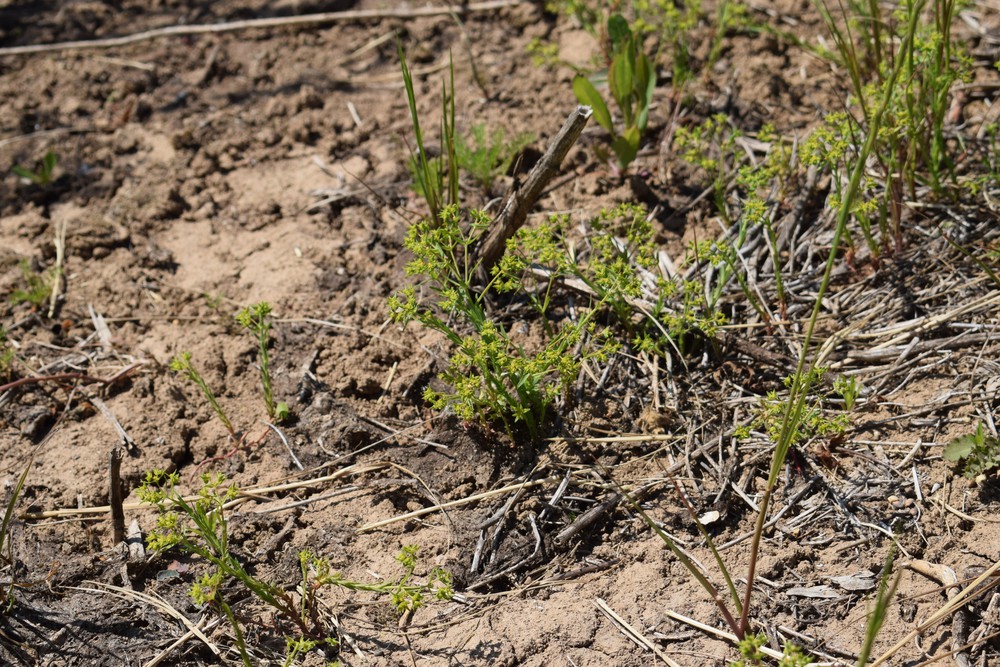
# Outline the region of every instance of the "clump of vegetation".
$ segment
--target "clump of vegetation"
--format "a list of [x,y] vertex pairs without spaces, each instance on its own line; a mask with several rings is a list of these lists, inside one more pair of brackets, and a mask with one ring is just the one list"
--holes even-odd
[[[435,224],[425,220],[412,225],[403,244],[415,257],[406,267],[407,274],[420,277],[419,282],[390,297],[389,306],[392,319],[404,325],[414,320],[431,329],[443,333],[456,348],[442,377],[452,388],[449,392],[426,389],[425,398],[437,409],[452,408],[461,419],[473,421],[500,421],[509,429],[522,423],[535,438],[545,421],[547,408],[578,373],[581,360],[594,356],[604,358],[610,353],[605,337],[597,332],[592,313],[585,313],[575,321],[550,326],[549,335],[540,349],[530,350],[518,343],[503,325],[487,315],[485,304],[487,290],[495,284],[508,284],[512,277],[505,271],[497,272],[487,289],[476,289],[476,279],[479,263],[472,259],[471,250],[488,228],[489,218],[482,212],[471,210],[466,218],[456,206],[447,206]],[[434,295],[429,299],[418,297],[418,290]]]
[[11,168],[12,172],[19,177],[29,182],[39,186],[45,186],[52,182],[55,168],[58,162],[58,155],[49,149],[39,163],[38,161],[33,169],[24,167],[20,165],[16,165]]
[[656,81],[655,72],[649,58],[642,50],[641,38],[633,32],[625,18],[617,13],[608,18],[607,31],[611,46],[612,56],[608,72],[608,83],[612,98],[622,116],[622,131],[618,131],[613,121],[608,106],[592,82],[584,75],[577,75],[573,82],[573,90],[580,103],[592,107],[595,120],[611,135],[611,148],[623,170],[636,158],[648,120],[648,114]]
[[[903,244],[902,219],[905,199],[918,200],[918,189],[926,186],[937,199],[960,187],[954,152],[964,150],[960,145],[950,144],[945,127],[953,84],[969,80],[972,70],[970,56],[953,40],[952,27],[960,4],[952,0],[933,3],[928,11],[924,0],[900,3],[891,14],[885,14],[878,3],[853,3],[851,16],[835,16],[823,2],[818,4],[836,44],[840,62],[848,72],[852,89],[851,110],[857,113],[834,114],[807,142],[802,153],[808,163],[827,167],[836,177],[832,203],[835,208],[843,204],[842,190],[851,164],[855,163],[857,144],[872,135],[874,170],[862,183],[862,194],[848,211],[859,226],[863,239],[876,260],[884,250],[897,252]],[[878,112],[880,129],[877,133],[872,125]],[[884,98],[886,102],[881,108],[877,101]]]
[[219,420],[224,426],[234,440],[238,440],[238,435],[230,419],[218,401],[214,393],[198,370],[194,366],[191,360],[192,356],[190,352],[183,352],[173,358],[170,364],[170,369],[174,372],[182,375],[195,384],[200,390]]
[[945,460],[962,463],[963,473],[968,479],[979,479],[1000,466],[1000,438],[989,434],[980,422],[974,432],[954,439],[947,444],[943,453]]
[[[32,464],[30,461],[19,477],[11,492],[10,496],[5,506],[3,517],[0,523],[0,562],[10,568],[14,563],[10,533],[10,526],[14,516],[14,510],[22,494]],[[3,600],[0,604],[0,615],[9,613],[14,603],[14,591],[16,580],[12,570],[8,584],[3,594]]]
[[[783,427],[793,429],[789,437],[793,445],[817,436],[832,436],[842,434],[850,425],[850,416],[845,412],[827,409],[822,398],[814,397],[807,401],[801,414],[795,423],[789,428],[782,422],[786,408],[785,402],[774,389],[759,401],[757,414],[749,425],[737,428],[735,435],[739,437],[747,437],[751,429],[763,430],[772,439],[776,440],[781,434]],[[812,386],[817,385],[825,374],[825,368],[812,368],[808,382]],[[856,396],[857,386],[852,389],[848,383],[841,386],[845,392],[844,397],[850,396],[852,406]],[[793,377],[787,377],[782,381],[787,389],[793,385]]]
[[[640,351],[667,355],[670,346],[683,350],[685,337],[694,331],[712,335],[724,320],[719,312],[708,308],[697,283],[676,278],[668,279],[659,274],[651,225],[644,209],[628,204],[606,210],[588,224],[581,247],[572,241],[568,216],[554,216],[534,227],[522,227],[509,242],[486,287],[476,287],[477,263],[471,253],[490,222],[484,214],[471,210],[465,218],[455,206],[446,208],[436,226],[425,220],[411,227],[404,245],[415,255],[406,270],[419,281],[389,298],[392,319],[404,325],[413,320],[444,334],[456,348],[441,378],[451,386],[451,391],[426,390],[425,396],[436,409],[451,408],[464,420],[500,421],[508,427],[522,423],[533,437],[539,435],[548,408],[578,376],[581,364],[590,360],[601,363],[627,344]],[[532,306],[544,331],[544,342],[531,348],[523,344],[494,316],[488,315],[485,301],[491,290]],[[575,317],[567,317],[563,299],[557,298],[573,280],[584,286],[586,301],[577,302]]]
[[178,475],[151,470],[138,490],[139,499],[158,509],[157,524],[147,537],[148,547],[159,552],[176,549],[187,554],[199,556],[213,568],[192,585],[190,595],[197,605],[216,608],[230,622],[244,666],[252,666],[242,626],[229,602],[236,596],[226,592],[236,584],[273,610],[279,630],[288,632],[286,664],[291,664],[297,655],[318,649],[328,652],[336,651],[338,644],[332,623],[328,623],[318,601],[318,592],[328,585],[356,591],[370,591],[390,596],[394,607],[402,612],[422,606],[427,596],[448,600],[452,595],[450,576],[436,567],[422,584],[413,582],[417,559],[417,547],[405,547],[398,558],[405,572],[395,580],[372,584],[352,581],[331,569],[328,561],[307,551],[299,552],[301,580],[293,592],[254,576],[248,571],[230,543],[225,506],[240,493],[234,484],[227,484],[224,475],[203,475],[201,488],[192,500],[177,491]]
[[258,343],[258,364],[263,396],[268,416],[274,423],[280,423],[288,419],[290,412],[286,402],[275,402],[273,394],[269,350],[271,342],[270,332],[272,324],[270,320],[271,306],[266,301],[246,307],[236,315],[236,322],[251,333]]
[[27,303],[36,308],[41,308],[50,298],[57,282],[62,272],[57,268],[53,267],[40,273],[33,271],[28,259],[23,259],[19,262],[19,266],[25,287],[14,289],[8,297],[13,304]]
[[8,341],[7,330],[0,325],[0,378],[8,378],[12,374],[14,361],[16,357],[15,351]]
[[484,122],[474,125],[468,135],[458,137],[456,145],[456,156],[460,167],[469,174],[482,189],[488,194],[492,192],[497,177],[508,172],[514,159],[524,147],[534,141],[534,136],[529,133],[520,133],[508,141],[505,131],[500,126],[488,132]]
[[409,168],[414,181],[414,189],[426,202],[432,220],[437,220],[445,206],[458,204],[459,200],[459,188],[457,146],[455,127],[454,67],[452,63],[449,69],[450,76],[448,87],[442,82],[442,92],[440,136],[441,151],[439,156],[433,157],[428,153],[418,112],[411,74],[400,42],[397,47],[411,119],[416,148],[411,150]]
[[[628,18],[638,39],[653,35],[659,42],[654,61],[659,63],[662,52],[669,52],[672,72],[672,85],[675,90],[681,90],[694,76],[692,33],[704,16],[701,0],[689,0],[683,3],[678,3],[671,0],[633,0],[627,3],[604,0],[551,0],[545,5],[549,11],[569,16],[598,41],[604,51],[605,65],[610,64],[613,59],[613,40],[609,28],[609,19],[617,13]],[[539,45],[534,45],[533,53],[541,55],[540,62],[550,64],[555,60],[556,50],[545,50]],[[724,0],[720,7],[720,16],[729,2]]]

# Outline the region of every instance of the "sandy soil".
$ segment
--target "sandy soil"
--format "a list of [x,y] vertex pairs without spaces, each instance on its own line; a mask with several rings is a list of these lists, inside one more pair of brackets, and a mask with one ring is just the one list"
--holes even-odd
[[[767,471],[767,451],[731,440],[731,420],[785,375],[733,350],[673,362],[680,394],[665,403],[653,398],[644,366],[624,360],[604,391],[589,386],[544,443],[534,443],[433,413],[420,397],[448,352],[440,337],[388,323],[386,297],[407,283],[402,238],[419,207],[406,166],[411,129],[392,33],[398,32],[415,71],[422,112],[433,119],[450,49],[454,57],[460,132],[479,122],[536,135],[532,147],[542,151],[574,105],[570,66],[535,66],[526,49],[535,38],[559,45],[564,61],[585,64],[598,52],[593,38],[569,21],[525,4],[466,16],[387,19],[155,39],[111,49],[0,58],[0,294],[24,287],[21,259],[40,272],[55,263],[57,229],[66,228],[64,282],[55,310],[3,301],[0,313],[18,359],[8,380],[61,373],[120,379],[105,385],[72,379],[27,383],[0,395],[0,473],[5,499],[31,461],[0,581],[16,581],[11,609],[0,613],[0,663],[18,665],[145,665],[188,631],[175,617],[126,590],[160,597],[192,623],[217,616],[195,606],[187,592],[205,564],[168,553],[125,564],[106,513],[41,516],[45,511],[106,506],[109,453],[129,435],[122,476],[130,494],[150,468],[177,470],[188,489],[202,470],[220,471],[244,489],[343,474],[290,492],[258,495],[234,509],[230,521],[234,546],[259,577],[294,586],[299,550],[310,549],[355,581],[377,581],[400,576],[395,557],[403,545],[420,545],[419,576],[439,565],[452,573],[458,597],[401,617],[375,593],[324,592],[345,665],[648,665],[660,660],[601,610],[603,604],[679,665],[723,665],[737,656],[731,645],[670,618],[670,611],[722,628],[720,612],[635,512],[620,502],[578,535],[557,543],[556,535],[587,509],[610,498],[601,470],[628,484],[660,477],[672,464],[697,512],[719,512],[709,529],[736,577],[746,573],[754,511]],[[890,358],[842,441],[816,441],[790,459],[762,548],[754,616],[775,647],[806,634],[829,656],[853,665],[872,603],[872,584],[850,585],[835,577],[881,572],[895,531],[900,561],[922,560],[950,567],[960,579],[998,562],[996,481],[974,486],[940,458],[942,445],[997,409],[997,343],[987,335],[978,345],[927,353],[917,367]],[[719,63],[692,85],[682,122],[692,124],[719,112],[750,134],[766,122],[799,139],[842,102],[844,84],[828,63],[766,32],[731,34]],[[65,2],[0,1],[0,47],[102,37],[168,25],[386,6],[384,2]],[[997,290],[965,256],[915,234],[899,257],[839,282],[845,305],[858,282],[904,300],[869,330],[944,312]],[[636,165],[660,208],[656,242],[676,260],[692,240],[717,233],[698,173],[679,164],[667,136],[675,101],[666,85],[657,87],[647,143]],[[558,184],[541,199],[532,217],[563,211],[580,220],[637,194],[594,157],[605,133],[593,123],[567,157]],[[266,299],[274,307],[274,393],[295,412],[282,440],[265,425],[256,369],[256,343],[232,321],[239,307]],[[878,645],[885,649],[942,605],[948,594],[922,574],[901,567],[902,576]],[[643,505],[720,582],[704,543],[669,482],[650,491]],[[235,588],[229,592],[260,664],[277,664],[284,640],[266,610]],[[172,356],[188,350],[245,438],[236,449],[195,388],[167,369]],[[204,630],[222,656],[196,637],[179,644],[161,665],[239,664],[227,623]],[[810,2],[785,0],[751,14],[812,43],[825,32]],[[956,630],[949,621],[910,643],[893,664],[913,665],[951,649]],[[366,531],[364,525],[532,479],[534,486]],[[60,156],[53,183],[25,184],[8,167],[33,164],[49,149]],[[975,48],[996,50],[997,20],[985,9],[973,11],[992,41],[962,26]],[[943,276],[966,278],[948,297],[906,300]],[[988,302],[948,320],[997,327],[997,304]],[[997,626],[988,595],[963,615],[970,627]],[[981,123],[996,87],[968,101],[963,120]],[[974,665],[1000,660],[1000,645],[990,641],[973,650]],[[736,333],[782,353],[791,352],[758,328]],[[151,529],[155,517],[147,509],[128,509],[126,518]],[[704,59],[712,32],[705,26],[696,33],[696,56]],[[566,474],[574,480],[560,505],[549,504]],[[646,437],[608,442],[584,438],[629,432]],[[491,197],[469,186],[467,203],[484,206]],[[958,329],[921,331],[922,340],[945,339]],[[474,572],[470,566],[485,539],[486,556]]]

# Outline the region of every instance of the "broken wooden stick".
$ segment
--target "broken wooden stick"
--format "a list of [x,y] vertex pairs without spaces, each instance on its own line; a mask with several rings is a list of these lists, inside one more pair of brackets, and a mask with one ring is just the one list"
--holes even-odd
[[503,255],[507,242],[525,222],[528,213],[533,207],[548,183],[556,173],[569,150],[575,143],[592,115],[592,108],[580,105],[571,113],[543,156],[529,173],[521,187],[515,187],[509,194],[500,212],[495,219],[492,227],[480,243],[477,252],[480,261],[479,278],[484,284],[488,283],[491,269]]

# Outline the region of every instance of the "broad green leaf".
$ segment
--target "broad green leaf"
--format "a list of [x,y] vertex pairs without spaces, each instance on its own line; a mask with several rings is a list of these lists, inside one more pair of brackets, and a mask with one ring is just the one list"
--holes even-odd
[[638,151],[640,140],[640,134],[637,127],[633,126],[626,129],[622,136],[615,137],[612,143],[612,147],[618,159],[620,165],[624,170],[635,158]]
[[581,75],[577,75],[573,81],[573,87],[574,93],[580,103],[591,107],[595,118],[600,126],[614,136],[614,129],[611,116],[606,105],[598,92],[591,82],[585,77]]
[[608,74],[610,90],[622,113],[624,125],[630,126],[634,116],[632,110],[632,93],[634,81],[634,65],[631,57],[632,49],[627,48],[614,57]]
[[623,45],[632,38],[632,34],[626,19],[619,14],[614,14],[608,20],[607,29],[608,27],[608,35],[612,45],[612,53],[618,53]]
[[32,171],[19,165],[14,165],[11,169],[14,174],[19,177],[37,184],[38,182],[38,176]]
[[944,449],[943,456],[946,460],[954,462],[962,460],[968,457],[973,451],[977,443],[977,439],[975,435],[970,434],[956,438],[947,444]]
[[43,173],[50,177],[58,161],[58,155],[50,150],[45,155],[43,159]]

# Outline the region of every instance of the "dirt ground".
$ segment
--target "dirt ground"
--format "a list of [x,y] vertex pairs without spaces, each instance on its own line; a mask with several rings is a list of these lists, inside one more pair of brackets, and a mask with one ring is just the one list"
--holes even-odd
[[[569,65],[536,66],[527,50],[534,38],[559,46],[563,61],[587,64],[598,46],[584,30],[531,2],[454,17],[390,18],[158,38],[114,48],[0,57],[0,294],[25,287],[21,262],[39,273],[56,263],[58,230],[65,229],[64,276],[55,309],[3,300],[0,313],[17,360],[5,381],[72,373],[115,381],[97,384],[74,377],[21,384],[0,394],[0,477],[5,501],[26,465],[32,464],[0,570],[0,583],[14,581],[13,605],[0,613],[0,663],[15,665],[148,665],[239,664],[230,628],[187,594],[205,564],[167,552],[129,565],[113,540],[107,509],[109,454],[125,442],[126,519],[149,531],[155,515],[135,506],[134,490],[148,469],[175,469],[188,489],[201,471],[220,471],[246,490],[315,478],[301,489],[256,492],[231,513],[232,545],[260,578],[294,586],[300,550],[308,549],[357,582],[398,578],[400,548],[419,544],[418,576],[440,566],[453,576],[457,596],[402,617],[375,593],[327,590],[324,596],[344,665],[648,665],[668,657],[681,665],[723,665],[738,657],[732,644],[675,619],[671,612],[723,629],[718,609],[654,533],[605,483],[609,477],[630,485],[675,475],[698,513],[717,512],[708,527],[737,579],[746,574],[752,526],[769,459],[766,443],[738,445],[731,425],[795,367],[769,367],[740,346],[675,360],[654,379],[636,360],[622,358],[602,389],[588,379],[540,444],[432,412],[420,396],[448,355],[442,337],[389,323],[386,297],[407,284],[403,235],[421,209],[406,164],[413,138],[393,35],[407,50],[424,116],[435,119],[450,52],[454,58],[458,130],[481,123],[536,135],[531,148],[542,152],[575,104]],[[841,440],[817,439],[789,458],[763,541],[753,617],[778,651],[784,638],[811,645],[830,664],[855,664],[878,575],[895,539],[901,580],[876,647],[886,649],[945,603],[942,584],[902,564],[920,561],[949,568],[963,581],[1000,560],[1000,488],[993,477],[975,485],[941,459],[942,445],[994,416],[1000,401],[997,286],[980,266],[933,234],[944,216],[927,209],[916,220],[903,250],[890,261],[841,276],[827,302],[827,335],[842,331],[839,359],[871,388]],[[782,135],[802,139],[826,114],[843,108],[844,80],[829,63],[766,31],[728,35],[720,61],[692,83],[682,122],[694,124],[720,112],[748,134],[771,122]],[[629,187],[594,156],[605,132],[591,123],[528,221],[559,211],[581,221],[611,204],[639,199],[658,208],[656,243],[677,261],[690,241],[717,234],[696,173],[680,165],[667,135],[675,105],[668,84],[656,89],[647,141],[634,169],[649,187]],[[68,2],[0,0],[0,47],[106,37],[160,27],[332,11],[415,7],[404,3],[279,0]],[[959,28],[977,57],[977,88],[962,111],[962,130],[972,134],[995,114],[999,13],[984,2],[972,4]],[[267,426],[258,384],[256,343],[233,323],[236,310],[261,300],[273,304],[275,395],[294,411],[281,436]],[[1000,624],[988,594],[910,643],[891,664],[916,665]],[[642,505],[718,582],[722,579],[671,482],[652,487]],[[285,642],[266,609],[235,588],[228,593],[259,664],[280,664]],[[827,33],[810,1],[749,4],[752,17],[813,44]],[[196,389],[167,368],[172,357],[188,350],[245,439],[237,448]],[[760,327],[734,328],[729,334],[794,360],[801,326],[775,336]],[[34,186],[13,175],[11,165],[33,165],[48,149],[59,155],[53,182]],[[979,200],[965,238],[986,245],[1000,234],[996,211]],[[789,287],[800,297],[787,320],[801,322],[811,309],[816,277],[802,276]],[[556,539],[581,513],[605,501],[609,510],[577,534]],[[978,666],[1000,661],[1000,644],[991,639],[962,655]],[[863,322],[854,308],[869,293],[887,301],[878,322]],[[455,506],[364,530],[369,524],[452,501]],[[913,354],[854,355],[890,342]],[[696,32],[696,57],[705,58],[711,33],[707,25]],[[491,197],[468,186],[467,204],[482,207]],[[204,641],[165,608],[204,628]],[[657,382],[678,392],[661,398]],[[316,652],[298,664],[322,664]]]

